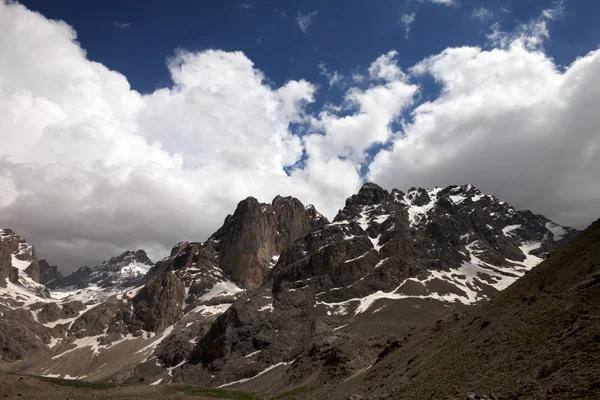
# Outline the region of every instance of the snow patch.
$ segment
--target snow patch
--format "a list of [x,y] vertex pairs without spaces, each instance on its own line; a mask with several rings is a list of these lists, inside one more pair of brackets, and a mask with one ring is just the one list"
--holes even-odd
[[510,236],[509,233],[521,227],[521,224],[517,224],[515,225],[508,225],[502,229],[503,234],[506,236]]
[[293,364],[295,360],[288,362],[281,362],[274,365],[268,367],[254,376],[253,377],[240,379],[240,380],[228,383],[218,386],[218,388],[221,388],[229,386],[236,384],[243,383],[254,379],[276,368],[281,366],[285,366]]
[[545,224],[546,229],[553,233],[554,241],[559,241],[567,234],[567,230],[563,227],[559,225],[552,222],[549,222]]
[[249,358],[254,356],[260,353],[263,350],[257,350],[259,351],[255,351],[248,354],[243,357],[245,358]]

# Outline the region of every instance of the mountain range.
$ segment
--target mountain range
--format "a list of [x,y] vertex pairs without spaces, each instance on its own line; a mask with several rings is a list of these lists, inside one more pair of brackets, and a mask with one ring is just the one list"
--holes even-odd
[[[318,398],[397,398],[402,391],[409,398],[430,398],[437,391],[447,397],[466,390],[478,390],[477,396],[497,396],[471,380],[464,388],[451,388],[440,377],[441,364],[451,369],[452,357],[470,357],[472,349],[459,343],[459,335],[470,335],[468,341],[482,348],[514,337],[498,326],[499,315],[512,315],[515,299],[531,308],[542,304],[542,293],[571,290],[560,284],[562,269],[556,264],[548,273],[545,288],[528,291],[519,283],[539,274],[536,265],[574,259],[555,252],[579,234],[577,230],[565,227],[532,212],[517,209],[471,185],[387,191],[373,183],[365,183],[357,194],[350,197],[332,221],[295,198],[278,196],[268,205],[250,197],[240,202],[233,214],[226,217],[221,227],[204,242],[179,242],[167,257],[153,264],[143,250],[128,251],[93,268],[83,267],[65,277],[46,260],[38,260],[34,247],[8,228],[0,232],[0,365],[3,370],[45,377],[126,384],[159,385],[173,383],[247,390],[268,395],[287,393]],[[415,389],[424,376],[432,376],[435,388]],[[510,297],[511,306],[497,306]],[[419,372],[409,380],[407,369]],[[572,267],[564,276],[577,276]],[[436,354],[445,354],[436,366]],[[330,387],[333,392],[314,389]]]

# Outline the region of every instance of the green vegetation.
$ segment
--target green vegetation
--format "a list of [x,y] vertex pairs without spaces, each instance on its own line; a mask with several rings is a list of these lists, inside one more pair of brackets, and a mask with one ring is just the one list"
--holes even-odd
[[233,390],[227,390],[215,388],[193,388],[189,389],[185,389],[184,393],[190,395],[210,397],[223,399],[238,400],[262,400],[262,398],[257,395],[252,393]]
[[78,388],[101,389],[107,389],[117,387],[117,384],[108,382],[89,382],[78,380],[71,380],[55,378],[43,377],[36,377],[43,381],[58,385]]

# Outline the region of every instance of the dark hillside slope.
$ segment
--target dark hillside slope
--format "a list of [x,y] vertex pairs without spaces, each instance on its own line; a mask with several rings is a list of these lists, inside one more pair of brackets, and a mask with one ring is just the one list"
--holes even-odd
[[327,389],[328,394],[322,393],[324,398],[405,399],[465,399],[469,398],[510,399],[561,399],[600,398],[600,219],[572,241],[489,302],[475,308],[470,313],[463,315],[455,314],[434,326],[412,336],[404,346],[385,356],[364,374],[346,383],[338,390]]

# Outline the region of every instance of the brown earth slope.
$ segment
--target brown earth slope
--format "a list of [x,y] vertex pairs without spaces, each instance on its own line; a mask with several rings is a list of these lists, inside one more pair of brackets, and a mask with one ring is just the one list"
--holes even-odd
[[600,399],[600,219],[574,240],[489,302],[475,308],[468,314],[454,314],[417,334],[402,347],[383,357],[364,374],[338,387],[312,391],[310,398],[411,399],[465,399],[469,398],[512,399]]

